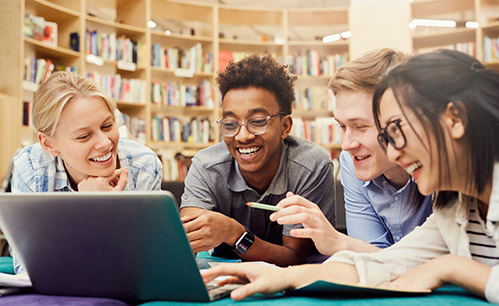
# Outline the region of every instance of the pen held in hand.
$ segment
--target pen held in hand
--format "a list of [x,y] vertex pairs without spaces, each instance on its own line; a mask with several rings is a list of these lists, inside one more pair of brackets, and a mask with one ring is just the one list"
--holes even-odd
[[277,207],[273,205],[264,204],[260,203],[252,202],[247,202],[246,205],[253,208],[268,210],[273,211],[278,211],[284,208],[281,207]]

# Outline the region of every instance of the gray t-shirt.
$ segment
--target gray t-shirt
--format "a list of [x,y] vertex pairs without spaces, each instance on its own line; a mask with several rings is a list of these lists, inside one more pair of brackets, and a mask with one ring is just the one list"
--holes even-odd
[[269,220],[270,211],[250,208],[244,204],[251,201],[272,204],[277,204],[290,191],[307,199],[317,204],[331,223],[335,224],[333,164],[329,153],[324,149],[309,141],[289,135],[284,141],[282,147],[279,167],[267,190],[262,194],[248,186],[240,171],[237,163],[231,155],[224,142],[214,145],[197,153],[192,160],[192,164],[185,180],[185,190],[181,200],[181,207],[197,207],[212,211],[216,211],[233,218],[250,229],[258,237],[271,243],[282,245],[282,235],[289,236],[289,232],[292,228],[301,227],[301,224],[282,226]]

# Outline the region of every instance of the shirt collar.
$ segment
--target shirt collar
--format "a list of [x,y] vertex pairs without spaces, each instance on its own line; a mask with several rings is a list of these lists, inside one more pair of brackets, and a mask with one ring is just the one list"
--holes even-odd
[[56,170],[55,177],[56,177],[54,185],[54,191],[74,191],[71,187],[69,181],[68,175],[67,174],[66,169],[61,158],[59,157],[55,157],[56,166]]
[[499,221],[499,163],[496,163],[494,167],[492,179],[492,187],[487,216],[487,219],[491,221]]
[[[269,186],[263,195],[272,194],[280,195],[286,193],[287,189],[287,177],[285,173],[287,166],[287,152],[288,146],[286,142],[282,142],[279,165],[278,169],[275,174]],[[228,178],[228,187],[231,191],[236,192],[242,192],[246,190],[251,189],[247,184],[245,180],[240,171],[237,161],[234,158],[233,161]]]

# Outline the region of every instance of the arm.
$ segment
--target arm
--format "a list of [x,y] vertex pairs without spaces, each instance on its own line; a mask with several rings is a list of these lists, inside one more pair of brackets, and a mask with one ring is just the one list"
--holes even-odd
[[344,195],[347,231],[349,236],[369,243],[377,247],[385,248],[391,245],[390,234],[385,225],[380,219],[369,199],[366,198],[362,191],[363,187],[355,174],[355,170],[350,155],[346,152],[342,152],[340,156],[341,176],[341,182],[344,189]]
[[491,273],[492,267],[458,255],[447,254],[434,259],[414,268],[409,270],[397,279],[390,283],[388,287],[406,289],[435,289],[441,287],[446,283],[450,283],[466,289],[478,295],[483,297],[488,280]]
[[[181,209],[180,214],[189,240],[194,253],[211,249],[224,242],[233,248],[238,238],[247,230],[239,222],[234,219],[217,212],[210,211],[194,207],[186,207]],[[281,266],[286,266],[294,264],[303,263],[307,257],[311,247],[311,242],[307,240],[284,236],[282,246],[267,242],[255,236],[255,241],[246,253],[239,256],[244,260],[249,261],[266,261]]]
[[337,231],[327,219],[317,205],[300,196],[293,195],[291,192],[288,192],[287,197],[279,202],[277,206],[287,208],[274,213],[270,216],[270,220],[278,222],[280,224],[295,224],[299,223],[303,225],[303,228],[296,228],[291,230],[291,236],[298,238],[311,238],[319,252],[324,255],[331,255],[341,250],[350,250],[358,252],[375,252],[380,249],[364,241],[350,237]]

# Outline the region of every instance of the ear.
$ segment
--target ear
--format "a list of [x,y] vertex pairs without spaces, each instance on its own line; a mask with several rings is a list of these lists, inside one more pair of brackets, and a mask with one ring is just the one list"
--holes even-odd
[[282,126],[283,128],[281,134],[281,139],[283,140],[290,134],[293,123],[293,121],[291,115],[285,115],[282,122]]
[[43,133],[39,132],[37,136],[39,142],[44,151],[45,151],[55,157],[56,156],[60,155],[60,152],[56,150],[54,146],[50,137]]
[[458,107],[460,107],[453,102],[449,102],[444,112],[442,113],[441,118],[445,126],[447,127],[452,138],[459,139],[463,137],[465,133],[465,123],[462,117],[462,112],[460,112]]

